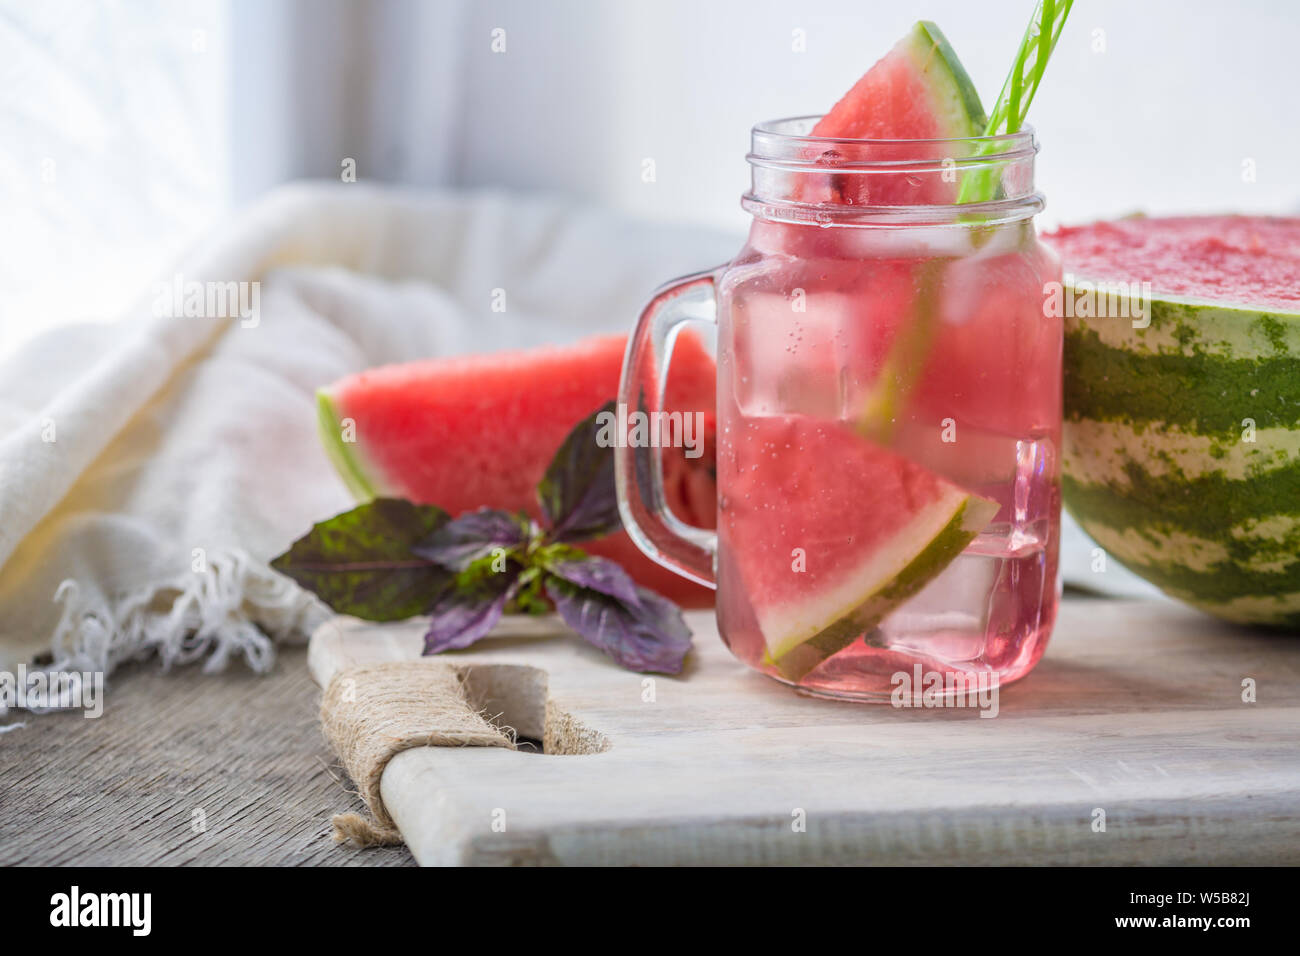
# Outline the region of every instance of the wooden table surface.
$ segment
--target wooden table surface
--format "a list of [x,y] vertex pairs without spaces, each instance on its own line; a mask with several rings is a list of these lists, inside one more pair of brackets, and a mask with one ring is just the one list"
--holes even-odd
[[[406,847],[361,850],[336,845],[329,839],[331,814],[362,806],[335,778],[342,776],[321,735],[317,719],[319,692],[307,673],[305,647],[283,648],[273,672],[261,678],[236,665],[221,675],[203,675],[196,666],[163,675],[156,661],[125,666],[110,678],[103,717],[87,720],[79,712],[16,717],[26,726],[0,735],[0,865],[414,865]],[[207,829],[195,833],[196,810],[201,810]]]
[[[415,747],[394,756],[381,779],[382,798],[419,862],[432,865],[569,864],[587,865],[778,864],[1256,865],[1300,863],[1300,644],[1294,635],[1238,629],[1173,602],[1072,599],[1064,601],[1047,654],[1031,676],[998,692],[996,709],[945,708],[913,709],[808,699],[748,670],[727,652],[707,611],[688,613],[696,644],[684,678],[646,678],[611,667],[604,655],[554,625],[541,636],[504,631],[442,661],[463,673],[466,698],[439,698],[429,714],[477,710],[530,738],[554,740],[554,754],[540,756],[497,747]],[[339,617],[312,636],[308,663],[321,686],[348,669],[390,660],[399,668],[420,656],[424,631],[417,621],[381,626]],[[1243,701],[1243,680],[1255,685],[1256,700]]]
[[[0,865],[177,865],[411,865],[415,860],[405,847],[361,850],[332,844],[329,817],[361,805],[348,790],[317,726],[319,690],[309,676],[305,647],[282,648],[274,672],[261,678],[236,665],[221,675],[204,675],[195,667],[164,675],[155,662],[129,665],[111,677],[103,717],[86,720],[79,712],[6,718],[26,725],[0,735]],[[1024,722],[1023,710],[1072,708],[1108,723],[1102,736],[1123,743],[1146,712],[1157,706],[1171,706],[1173,721],[1208,721],[1208,696],[1236,701],[1230,715],[1237,723],[1259,717],[1260,726],[1204,726],[1194,745],[1170,751],[1169,760],[1195,763],[1202,750],[1218,748],[1232,761],[1255,761],[1239,780],[1246,789],[1265,787],[1265,758],[1276,764],[1277,715],[1300,705],[1300,651],[1295,637],[1242,631],[1225,634],[1214,620],[1184,609],[1102,601],[1072,608],[1073,617],[1109,633],[1108,615],[1138,630],[1120,673],[1108,677],[1101,672],[1117,663],[1105,640],[1073,641],[1063,631],[1035,674],[1006,693],[1003,718],[988,723],[959,714],[904,715],[923,728],[937,721],[965,734],[988,729],[978,725]],[[1139,749],[1107,777],[1083,781],[1095,789],[1120,787],[1149,778],[1164,787],[1170,775]],[[901,715],[837,704],[837,722],[898,729]],[[1242,673],[1260,677],[1260,703],[1247,708],[1237,700]],[[1166,616],[1176,619],[1178,634],[1156,633]],[[1294,773],[1300,753],[1292,749],[1280,766]],[[1178,676],[1189,666],[1198,674],[1192,682]],[[760,680],[761,690],[775,695],[779,689]],[[201,814],[206,827],[197,833],[192,823]],[[1066,747],[1061,758],[1079,756]]]

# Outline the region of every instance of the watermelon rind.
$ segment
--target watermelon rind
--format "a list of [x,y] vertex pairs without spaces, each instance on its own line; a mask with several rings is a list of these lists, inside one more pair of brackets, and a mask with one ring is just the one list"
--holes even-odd
[[317,418],[320,437],[323,445],[336,470],[356,499],[361,502],[369,501],[380,495],[369,477],[362,455],[355,442],[344,442],[344,425],[333,397],[328,391],[322,389],[317,392]]
[[1300,628],[1300,313],[1157,294],[1149,299],[1145,329],[1126,318],[1065,317],[1065,420],[1062,455],[1064,505],[1107,554],[1181,601],[1233,622]]
[[888,544],[875,550],[868,559],[827,596],[786,609],[784,613],[765,614],[759,622],[768,646],[765,662],[785,678],[797,682],[831,656],[877,626],[891,612],[941,573],[991,521],[1000,508],[997,502],[961,491],[952,485],[895,534]]
[[949,138],[962,138],[981,135],[987,123],[987,117],[976,88],[953,48],[939,27],[931,21],[919,21],[905,40],[911,52],[911,56],[920,71],[933,78],[933,104],[944,119],[942,125]]

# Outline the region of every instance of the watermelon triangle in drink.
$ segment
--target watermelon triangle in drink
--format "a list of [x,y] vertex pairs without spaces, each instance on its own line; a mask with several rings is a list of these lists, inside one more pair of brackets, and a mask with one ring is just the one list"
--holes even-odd
[[737,419],[726,441],[726,453],[719,459],[719,480],[727,490],[720,529],[723,550],[732,555],[739,589],[747,594],[764,641],[763,660],[783,677],[797,682],[828,657],[875,628],[890,611],[918,592],[963,551],[999,510],[997,502],[974,495],[863,437],[846,424],[798,415]]

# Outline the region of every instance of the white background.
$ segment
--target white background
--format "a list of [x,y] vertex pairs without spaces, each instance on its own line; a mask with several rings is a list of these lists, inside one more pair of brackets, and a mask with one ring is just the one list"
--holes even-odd
[[[742,231],[748,128],[763,119],[825,110],[919,17],[940,23],[990,106],[1033,6],[1028,0],[657,0],[645,3],[626,0],[375,0],[121,0],[1,0],[0,22],[0,355],[40,328],[75,318],[111,318],[141,296],[187,243],[275,183],[304,176],[337,177],[344,157],[356,160],[360,178],[430,185],[552,190],[647,217]],[[1300,4],[1292,0],[1078,0],[1030,117],[1041,137],[1039,184],[1050,200],[1045,226],[1133,212],[1300,211]],[[494,28],[506,30],[506,53],[490,52]],[[656,161],[656,182],[640,178],[645,158]],[[805,30],[806,52],[793,51],[794,30]],[[1252,162],[1256,181],[1244,181],[1245,162]]]

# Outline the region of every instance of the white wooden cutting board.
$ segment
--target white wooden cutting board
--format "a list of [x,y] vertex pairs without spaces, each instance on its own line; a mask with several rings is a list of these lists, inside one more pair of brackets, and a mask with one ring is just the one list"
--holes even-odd
[[[710,613],[692,613],[696,652],[681,679],[624,673],[572,634],[542,638],[499,634],[443,659],[469,665],[479,702],[524,736],[542,738],[546,702],[604,737],[605,751],[579,755],[551,755],[492,748],[417,748],[396,755],[382,777],[381,796],[421,864],[1253,864],[1300,863],[1300,637],[1235,629],[1170,603],[1068,599],[1045,658],[1028,678],[1001,690],[998,717],[984,720],[972,709],[905,709],[807,699],[745,668],[721,645]],[[415,658],[423,641],[418,623],[380,626],[340,617],[315,633],[310,648],[311,673],[322,687],[339,667],[366,661]],[[1245,679],[1255,681],[1256,703],[1242,702]]]

